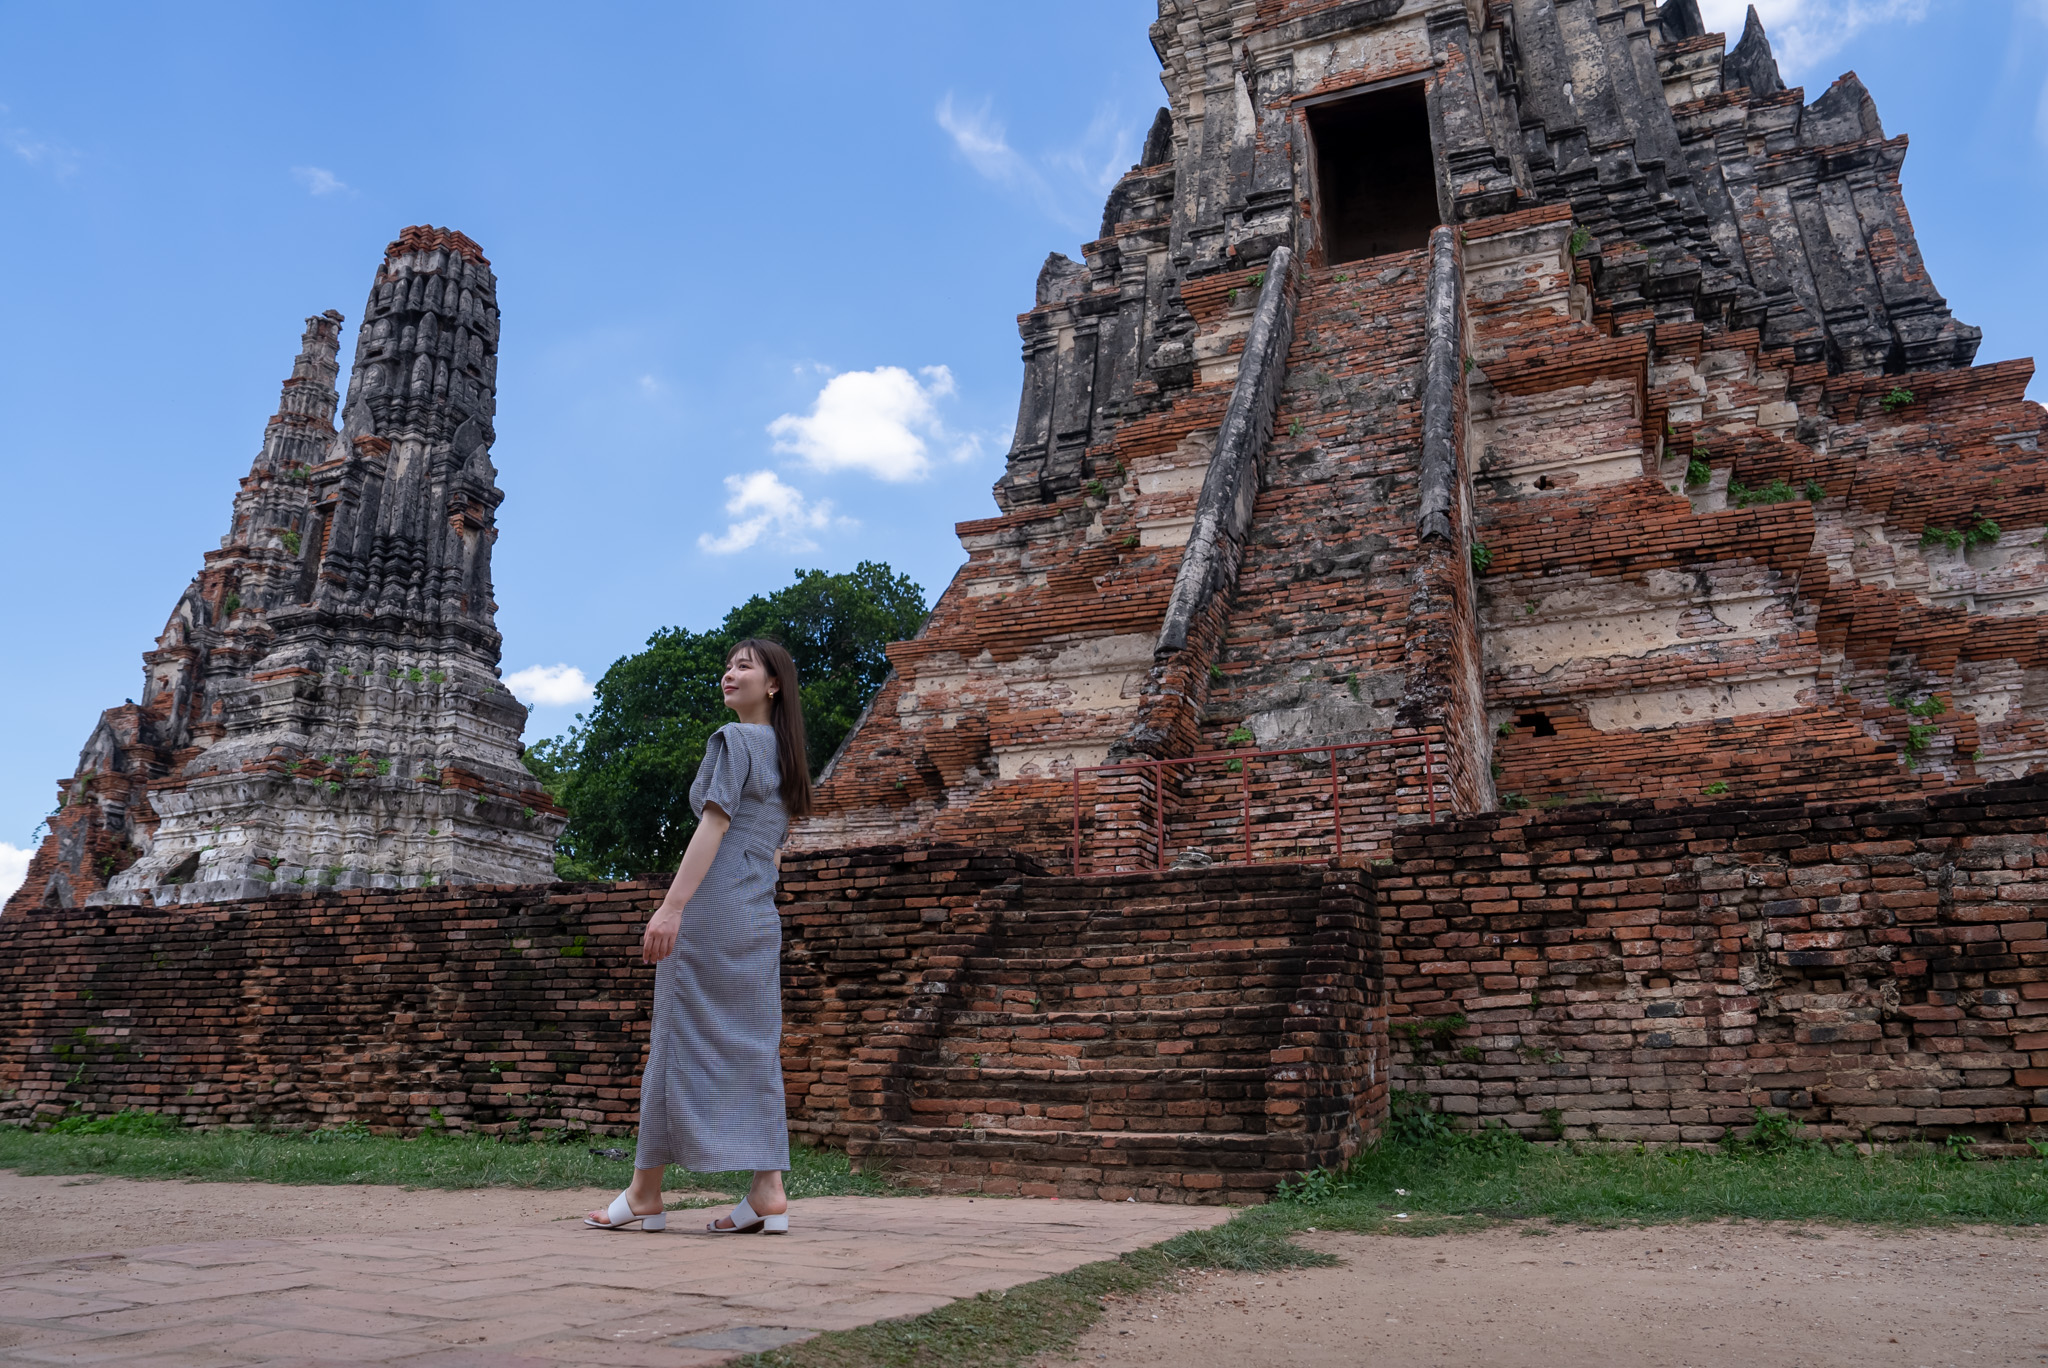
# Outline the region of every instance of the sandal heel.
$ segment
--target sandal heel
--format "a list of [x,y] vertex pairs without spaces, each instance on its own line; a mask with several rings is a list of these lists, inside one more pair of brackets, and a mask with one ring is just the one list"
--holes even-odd
[[788,1215],[763,1216],[760,1233],[765,1234],[787,1234],[789,1230],[789,1222]]
[[643,1230],[650,1232],[659,1232],[665,1229],[667,1215],[663,1212],[639,1218]]

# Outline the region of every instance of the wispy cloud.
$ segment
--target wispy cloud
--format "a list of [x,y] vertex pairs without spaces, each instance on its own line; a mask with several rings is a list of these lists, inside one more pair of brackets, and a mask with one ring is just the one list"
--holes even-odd
[[936,401],[956,393],[951,370],[942,365],[923,368],[915,375],[902,367],[886,366],[834,375],[823,387],[808,415],[781,415],[767,426],[777,450],[796,456],[821,473],[854,469],[891,483],[920,480],[931,471],[935,446],[957,459],[970,458],[978,449],[977,439],[950,434],[940,418]]
[[1061,224],[1083,232],[1091,229],[1102,198],[1134,161],[1141,129],[1125,119],[1115,107],[1101,107],[1076,142],[1029,157],[1012,146],[989,101],[972,108],[961,105],[949,91],[939,102],[934,117],[967,163],[982,177],[1032,202]]
[[568,706],[593,698],[594,688],[579,668],[564,663],[550,666],[534,665],[507,675],[503,681],[516,697],[530,706]]
[[291,174],[303,184],[311,195],[318,197],[347,191],[351,188],[332,172],[323,168],[310,166],[291,167]]
[[773,471],[763,470],[724,478],[730,496],[724,509],[732,519],[725,533],[716,537],[708,533],[699,536],[699,547],[710,554],[734,554],[759,544],[764,538],[785,550],[813,550],[816,545],[809,534],[833,526],[852,527],[852,520],[835,517],[830,500],[808,501],[800,491],[784,483]]
[[60,141],[40,136],[27,128],[13,123],[6,117],[10,112],[7,106],[0,104],[0,146],[31,166],[48,171],[62,179],[76,171],[79,158],[77,151]]
[[23,884],[32,852],[0,841],[0,902],[9,897]]
[[[1863,31],[1877,26],[1914,24],[1924,18],[1934,0],[1753,0],[1788,84],[1812,84],[1824,81],[1839,73],[1815,70],[1816,65],[1832,57]],[[1701,0],[1701,12],[1709,31],[1724,31],[1732,45],[1740,36],[1751,0]]]
[[992,117],[990,103],[986,102],[977,110],[964,110],[957,107],[950,91],[941,100],[936,112],[937,121],[953,140],[957,148],[978,174],[1002,184],[1044,189],[1044,181],[1037,171],[1008,144],[1003,125]]

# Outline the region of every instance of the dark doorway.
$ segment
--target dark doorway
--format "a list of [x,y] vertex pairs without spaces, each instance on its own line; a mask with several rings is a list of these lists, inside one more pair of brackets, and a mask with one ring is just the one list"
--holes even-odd
[[1422,83],[1413,82],[1310,108],[1308,118],[1315,152],[1326,261],[1331,264],[1426,247],[1431,229],[1439,223],[1437,177]]

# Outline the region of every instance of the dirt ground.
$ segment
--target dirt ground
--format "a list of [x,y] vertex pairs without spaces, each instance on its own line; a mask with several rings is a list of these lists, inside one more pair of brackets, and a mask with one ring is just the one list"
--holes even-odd
[[[1171,1368],[1224,1362],[1254,1368],[1439,1368],[1536,1368],[1570,1362],[1576,1368],[1950,1368],[2048,1364],[2048,1235],[1995,1230],[1889,1233],[1828,1227],[1746,1223],[1576,1232],[1535,1225],[1429,1238],[1307,1233],[1300,1242],[1339,1255],[1343,1266],[1265,1274],[1189,1274],[1175,1290],[1117,1302],[1072,1352],[1044,1358],[1034,1368]],[[21,1176],[0,1171],[0,1266],[54,1254],[270,1235],[384,1234],[571,1219],[611,1198],[611,1190],[408,1191],[394,1187],[333,1187]]]
[[[407,1191],[395,1186],[287,1186],[257,1183],[143,1181],[94,1177],[24,1176],[0,1170],[0,1266],[43,1256],[167,1244],[279,1235],[389,1234],[491,1224],[575,1218],[610,1201],[617,1189]],[[669,1192],[668,1203],[716,1195]]]
[[1529,1235],[1521,1227],[1425,1238],[1318,1234],[1300,1241],[1343,1257],[1344,1266],[1266,1274],[1189,1274],[1178,1290],[1116,1303],[1070,1354],[1042,1358],[1036,1368],[1078,1362],[1096,1368],[1184,1368],[1191,1364],[1240,1364],[1250,1368],[1417,1368],[1456,1364],[1461,1368],[1682,1368],[1934,1368],[2048,1364],[2048,1236],[1996,1230],[1897,1233],[1745,1223]]

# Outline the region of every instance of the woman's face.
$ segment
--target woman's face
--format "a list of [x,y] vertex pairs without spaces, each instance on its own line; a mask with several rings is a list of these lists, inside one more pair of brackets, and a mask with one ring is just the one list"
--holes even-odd
[[722,698],[726,705],[744,718],[765,717],[769,709],[770,691],[774,686],[772,677],[752,651],[741,651],[730,660],[721,681]]

